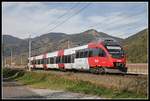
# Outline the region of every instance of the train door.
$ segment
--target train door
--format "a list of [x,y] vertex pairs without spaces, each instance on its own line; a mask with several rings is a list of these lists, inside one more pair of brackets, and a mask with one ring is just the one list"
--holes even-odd
[[43,67],[46,71],[47,67],[47,59],[48,61],[47,57],[47,53],[46,52],[43,56]]
[[79,69],[81,69],[88,70],[89,68],[87,55],[85,54],[88,54],[88,50],[87,52],[85,49],[83,50],[76,51],[76,55],[74,64],[74,68]]
[[75,58],[75,54],[71,54],[71,59],[70,63],[71,69],[74,68]]

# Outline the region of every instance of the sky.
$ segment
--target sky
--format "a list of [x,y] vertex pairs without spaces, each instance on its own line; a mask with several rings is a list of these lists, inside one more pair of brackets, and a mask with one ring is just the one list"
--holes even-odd
[[126,38],[144,29],[144,28],[148,28],[148,3],[146,2],[60,2],[7,2],[2,2],[2,34],[5,35],[11,35],[20,38],[24,39],[29,37],[30,34],[32,38],[33,37],[36,37],[47,33],[54,32],[59,32],[69,34],[74,34],[83,32],[89,29],[94,29],[100,32],[103,32],[113,36],[122,38]]

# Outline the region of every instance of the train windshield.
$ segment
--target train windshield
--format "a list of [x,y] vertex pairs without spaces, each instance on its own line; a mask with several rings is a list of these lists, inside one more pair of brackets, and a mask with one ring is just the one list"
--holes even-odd
[[111,55],[112,55],[113,58],[122,58],[124,56],[124,52],[122,48],[119,46],[106,46],[106,47]]

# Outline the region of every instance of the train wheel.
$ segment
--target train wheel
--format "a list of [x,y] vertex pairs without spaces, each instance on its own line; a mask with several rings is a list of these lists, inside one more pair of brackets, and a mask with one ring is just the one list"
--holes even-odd
[[99,68],[91,68],[90,71],[91,73],[95,74],[99,74]]
[[44,69],[45,71],[48,70],[45,66]]
[[59,69],[62,71],[65,72],[66,71],[64,67]]
[[101,67],[99,68],[98,69],[99,74],[105,74],[105,69]]
[[90,74],[91,73],[95,74],[96,73],[96,69],[94,68],[90,68],[89,72],[90,70]]

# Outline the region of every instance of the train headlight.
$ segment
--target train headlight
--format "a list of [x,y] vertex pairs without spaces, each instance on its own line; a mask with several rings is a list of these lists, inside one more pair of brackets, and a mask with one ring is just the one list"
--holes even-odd
[[121,60],[117,60],[117,62],[121,62]]

